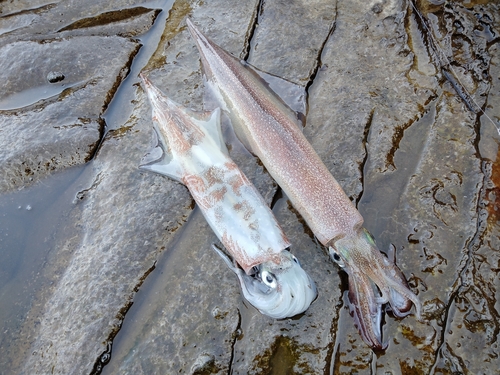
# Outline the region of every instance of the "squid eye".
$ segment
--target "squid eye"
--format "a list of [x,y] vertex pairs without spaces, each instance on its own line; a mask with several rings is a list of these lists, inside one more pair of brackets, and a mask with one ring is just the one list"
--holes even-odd
[[298,259],[293,255],[292,254],[292,258],[294,262],[300,266],[300,263]]
[[332,259],[341,267],[345,267],[344,261],[343,260],[339,253],[334,248],[330,246],[329,249],[329,253]]
[[271,273],[267,271],[263,271],[261,275],[262,279],[263,282],[267,285],[272,288],[275,288],[276,286],[276,280],[275,276]]

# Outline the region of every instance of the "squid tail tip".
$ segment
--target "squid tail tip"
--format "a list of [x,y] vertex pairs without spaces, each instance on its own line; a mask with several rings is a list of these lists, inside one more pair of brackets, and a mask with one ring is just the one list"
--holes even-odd
[[382,342],[381,342],[376,346],[372,346],[372,349],[379,351],[384,351],[388,348],[389,344],[389,341],[387,340]]

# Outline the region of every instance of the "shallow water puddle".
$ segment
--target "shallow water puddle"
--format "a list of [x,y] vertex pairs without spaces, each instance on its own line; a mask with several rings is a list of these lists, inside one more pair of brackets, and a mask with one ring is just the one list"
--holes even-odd
[[[52,282],[54,276],[49,273],[55,270],[67,260],[68,254],[57,254],[55,246],[62,231],[74,231],[74,229],[64,224],[75,207],[75,196],[84,186],[88,177],[84,166],[68,169],[23,190],[0,196],[0,269],[0,345],[4,354],[9,353],[13,342],[20,333],[19,329],[28,312],[31,308],[36,295]],[[67,232],[63,235],[70,237]]]
[[72,85],[62,84],[49,84],[25,90],[0,99],[0,110],[13,110],[28,106],[43,100],[51,98],[61,94],[64,90],[73,88],[73,87],[82,85],[83,81]]

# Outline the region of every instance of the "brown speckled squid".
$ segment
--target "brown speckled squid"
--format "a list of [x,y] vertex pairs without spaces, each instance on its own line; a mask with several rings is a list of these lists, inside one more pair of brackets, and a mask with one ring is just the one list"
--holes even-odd
[[313,281],[301,267],[297,259],[288,250],[290,244],[270,209],[254,186],[229,157],[220,130],[220,109],[208,114],[195,113],[177,104],[162,94],[146,77],[141,74],[143,83],[153,108],[153,118],[156,123],[155,133],[158,145],[144,157],[141,168],[171,177],[186,185],[210,226],[239,266],[233,263],[220,249],[214,248],[238,278],[245,298],[262,313],[274,318],[284,318],[293,316],[305,311],[316,297],[316,287]]
[[204,35],[187,18],[187,24],[199,50],[207,82],[221,107],[228,113],[237,136],[246,147],[259,158],[305,220],[320,242],[327,247],[333,260],[341,265],[349,276],[349,297],[355,322],[365,342],[375,348],[383,348],[381,328],[382,304],[388,302],[396,316],[405,316],[409,311],[413,302],[420,317],[420,304],[418,298],[409,288],[404,276],[397,266],[379,251],[372,237],[363,227],[362,217],[306,139],[303,134],[295,114],[272,92],[262,82],[253,70],[229,54]]

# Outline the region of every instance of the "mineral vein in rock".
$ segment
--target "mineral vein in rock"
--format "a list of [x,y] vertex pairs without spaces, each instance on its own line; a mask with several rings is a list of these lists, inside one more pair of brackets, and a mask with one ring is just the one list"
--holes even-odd
[[349,295],[356,324],[365,341],[373,347],[380,348],[384,346],[381,341],[381,304],[388,302],[396,315],[403,316],[410,310],[412,301],[420,315],[420,304],[416,295],[409,290],[404,276],[397,266],[380,253],[370,235],[363,227],[363,218],[326,167],[302,133],[294,113],[272,92],[262,82],[253,70],[233,57],[200,32],[188,18],[187,24],[199,50],[207,81],[222,108],[228,112],[235,132],[244,145],[262,161],[268,171],[285,192],[294,206],[298,210],[321,243],[328,247],[331,257],[345,269],[349,276]]
[[263,313],[272,317],[281,318],[292,316],[305,311],[316,296],[316,289],[314,283],[287,249],[290,244],[270,209],[254,186],[239,169],[229,156],[220,131],[220,109],[208,113],[196,113],[177,104],[162,94],[146,77],[141,75],[147,93],[153,108],[153,118],[157,125],[155,132],[159,144],[145,156],[141,167],[170,177],[179,181],[186,185],[212,229],[241,268],[234,265],[224,253],[216,248],[217,252],[238,276],[245,298]]

